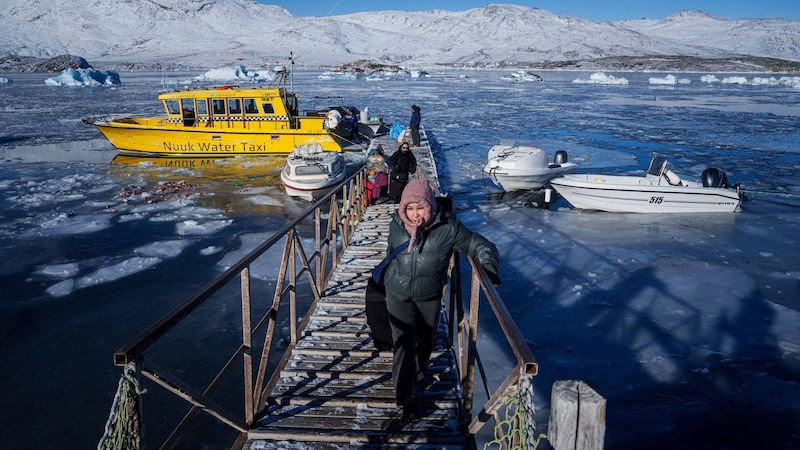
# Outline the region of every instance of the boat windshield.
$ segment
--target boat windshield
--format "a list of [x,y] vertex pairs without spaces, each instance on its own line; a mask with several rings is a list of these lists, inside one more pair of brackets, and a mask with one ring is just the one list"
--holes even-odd
[[660,177],[666,170],[667,161],[665,157],[661,156],[655,156],[652,160],[649,168],[647,172],[648,174],[653,176]]
[[296,167],[295,171],[297,176],[306,175],[314,175],[327,174],[327,171],[325,167],[321,165],[303,165]]
[[171,100],[165,100],[164,102],[165,108],[168,114],[173,115],[177,115],[181,114],[180,102],[176,99]]

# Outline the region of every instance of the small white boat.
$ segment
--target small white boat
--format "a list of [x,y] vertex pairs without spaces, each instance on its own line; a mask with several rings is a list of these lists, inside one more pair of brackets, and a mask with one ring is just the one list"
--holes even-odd
[[655,156],[652,161],[645,177],[621,176],[593,174],[579,174],[567,175],[551,180],[550,185],[575,208],[613,212],[652,213],[688,213],[733,212],[739,209],[744,196],[744,191],[739,185],[729,186],[726,174],[720,170],[712,167],[706,169],[701,176],[702,182],[686,181],[667,168],[667,160],[661,156]]
[[549,181],[555,177],[566,174],[576,172],[579,168],[577,164],[567,162],[567,154],[564,150],[556,152],[553,163],[549,162],[546,154],[542,149],[530,146],[495,145],[488,151],[488,161],[483,170],[497,186],[507,192],[522,190],[533,190],[542,188]]
[[529,71],[523,70],[517,70],[517,71],[502,75],[500,79],[504,81],[521,82],[527,81],[540,82],[544,80],[537,74]]
[[297,146],[287,158],[281,174],[281,180],[288,195],[312,201],[322,196],[331,188],[343,180],[346,174],[346,163],[344,157],[338,152],[323,151],[320,145]]

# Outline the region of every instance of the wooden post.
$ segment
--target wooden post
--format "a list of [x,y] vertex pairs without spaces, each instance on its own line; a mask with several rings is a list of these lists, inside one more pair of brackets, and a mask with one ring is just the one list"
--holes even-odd
[[577,380],[561,380],[554,383],[551,396],[551,407],[548,428],[548,439],[554,450],[603,450],[604,440],[606,419],[605,414],[606,400],[585,383]]

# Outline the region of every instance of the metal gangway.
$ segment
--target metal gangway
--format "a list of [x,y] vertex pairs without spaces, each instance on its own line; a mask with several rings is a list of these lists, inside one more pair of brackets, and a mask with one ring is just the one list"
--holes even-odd
[[[142,426],[153,416],[164,417],[164,403],[185,411],[170,432],[146,439],[149,448],[195,448],[217,426],[230,436],[231,448],[262,449],[400,448],[433,445],[437,448],[475,448],[475,436],[488,421],[494,420],[494,441],[501,448],[533,448],[536,436],[531,384],[539,366],[479,262],[462,255],[454,254],[442,308],[443,318],[428,373],[429,385],[421,399],[424,417],[414,424],[402,421],[394,402],[391,374],[391,352],[377,352],[371,343],[364,310],[366,283],[371,269],[384,257],[392,204],[368,205],[366,193],[367,172],[360,170],[288,224],[115,353],[114,362],[124,369],[105,434],[98,448],[143,448]],[[201,381],[185,363],[162,364],[160,358],[191,359],[187,356],[157,350],[159,343],[170,338],[171,331],[197,322],[202,309],[215,302],[230,304],[232,295],[239,298],[241,323],[225,325],[240,328],[241,337],[210,377]],[[480,304],[488,304],[517,362],[500,386],[490,387],[476,347]],[[250,268],[263,262],[270,250],[283,245],[281,260],[269,264],[275,271],[275,284],[266,291],[263,282],[254,283]],[[158,388],[174,395],[149,411],[143,398]],[[487,402],[476,407],[474,403],[476,379],[482,382]],[[432,160],[429,146],[414,151]],[[468,276],[468,295],[464,295],[462,272]],[[422,163],[419,176],[426,177],[425,168],[433,165]]]

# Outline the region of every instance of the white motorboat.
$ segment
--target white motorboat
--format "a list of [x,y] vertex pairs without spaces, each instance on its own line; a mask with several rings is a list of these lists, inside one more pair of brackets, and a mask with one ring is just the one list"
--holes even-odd
[[593,174],[580,174],[566,175],[550,181],[551,186],[575,208],[616,212],[649,213],[687,213],[732,212],[739,210],[745,193],[739,185],[729,186],[726,174],[717,168],[709,167],[702,173],[701,182],[683,180],[673,172],[667,169],[667,160],[661,156],[654,156],[646,175],[642,177]]
[[288,195],[312,201],[325,194],[331,188],[343,180],[346,174],[346,163],[344,157],[338,152],[323,151],[320,145],[297,146],[287,158],[281,174],[281,180]]
[[527,81],[540,82],[544,80],[538,74],[525,70],[519,70],[514,72],[513,72],[500,76],[500,79],[504,81],[521,82]]
[[507,192],[522,190],[533,190],[542,188],[549,181],[555,177],[566,174],[576,172],[579,168],[577,164],[567,162],[567,153],[563,150],[556,152],[553,163],[549,162],[546,154],[542,149],[530,146],[523,146],[495,145],[488,151],[488,161],[483,170],[497,186]]

